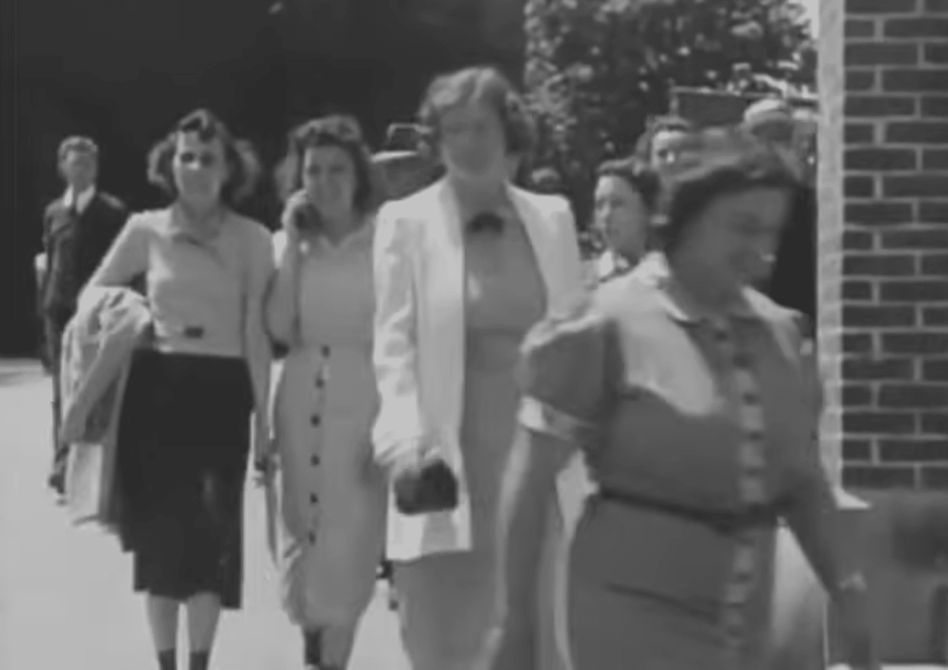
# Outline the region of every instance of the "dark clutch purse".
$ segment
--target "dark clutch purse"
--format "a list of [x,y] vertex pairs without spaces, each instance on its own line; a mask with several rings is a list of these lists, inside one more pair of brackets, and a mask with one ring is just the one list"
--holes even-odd
[[413,515],[449,511],[455,509],[458,504],[458,482],[449,465],[438,456],[430,456],[420,460],[415,466],[403,468],[395,474],[393,481],[393,490],[397,509],[402,515]]

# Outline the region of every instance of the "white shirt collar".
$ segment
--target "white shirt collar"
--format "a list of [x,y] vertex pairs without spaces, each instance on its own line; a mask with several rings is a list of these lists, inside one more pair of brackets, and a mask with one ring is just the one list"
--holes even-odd
[[81,213],[85,211],[95,193],[95,186],[91,186],[77,194],[72,187],[68,188],[64,196],[64,202],[67,208],[71,207],[75,203],[77,211]]

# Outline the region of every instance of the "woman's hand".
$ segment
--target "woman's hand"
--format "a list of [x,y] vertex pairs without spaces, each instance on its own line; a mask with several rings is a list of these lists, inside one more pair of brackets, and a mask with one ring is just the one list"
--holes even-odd
[[425,440],[414,440],[401,445],[380,459],[380,463],[385,470],[393,493],[397,509],[403,514],[410,515],[448,511],[456,508],[458,501],[458,482],[455,474],[432,442]]
[[842,585],[834,596],[833,601],[837,616],[837,620],[849,667],[855,670],[879,670],[881,666],[876,654],[873,637],[868,591],[861,576],[855,576]]
[[282,223],[286,234],[288,243],[292,249],[296,249],[301,238],[301,230],[306,227],[306,219],[315,215],[315,210],[304,191],[299,191],[288,197]]

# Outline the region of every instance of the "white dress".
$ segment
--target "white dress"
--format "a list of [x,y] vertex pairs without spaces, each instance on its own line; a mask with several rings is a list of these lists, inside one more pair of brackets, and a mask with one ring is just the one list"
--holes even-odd
[[335,246],[324,238],[304,249],[299,273],[299,340],[285,359],[277,386],[274,410],[274,428],[280,464],[281,506],[283,525],[280,542],[284,606],[294,622],[307,629],[355,625],[371,599],[384,539],[386,499],[382,474],[373,463],[370,434],[378,403],[371,354],[374,296],[371,254],[374,225],[367,225]]

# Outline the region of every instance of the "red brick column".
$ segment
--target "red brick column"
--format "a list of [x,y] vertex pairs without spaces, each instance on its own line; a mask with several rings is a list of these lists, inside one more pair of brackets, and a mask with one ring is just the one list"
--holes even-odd
[[842,455],[842,480],[847,486],[859,489],[948,488],[948,0],[822,0],[820,30],[820,348],[827,385],[828,410],[822,427],[827,457],[838,466]]

